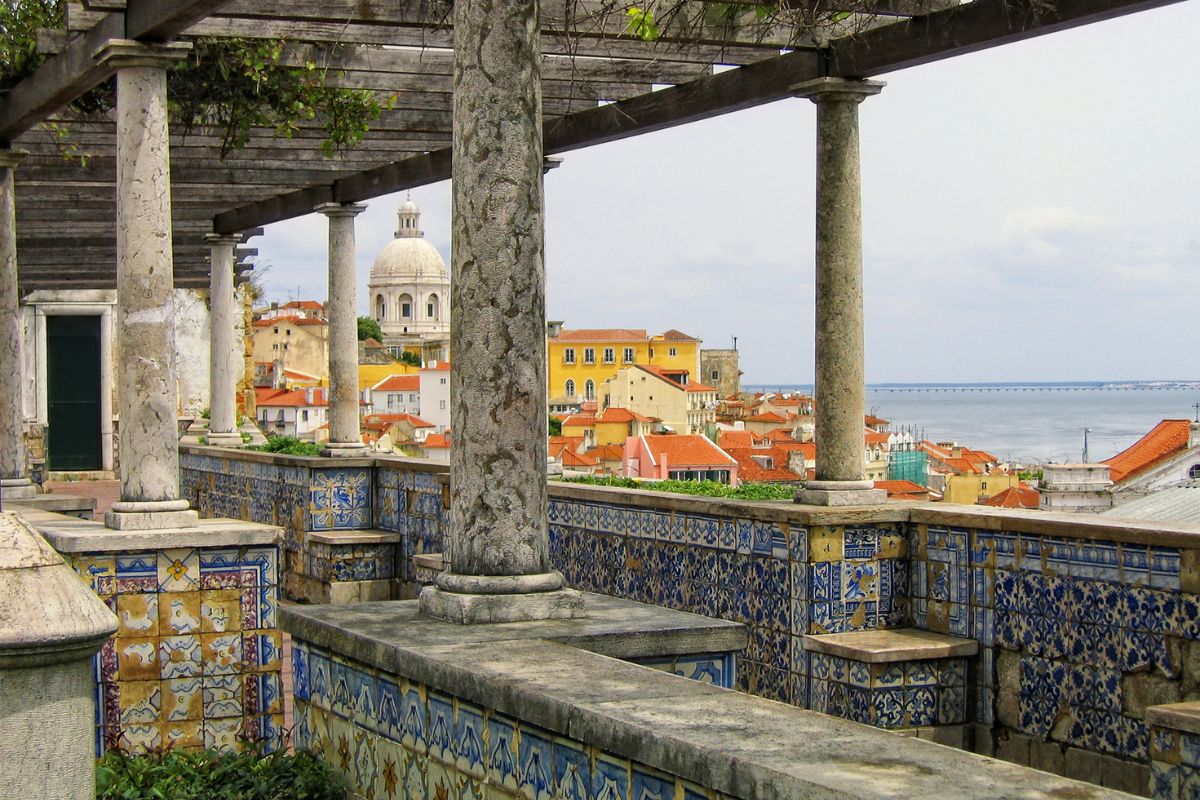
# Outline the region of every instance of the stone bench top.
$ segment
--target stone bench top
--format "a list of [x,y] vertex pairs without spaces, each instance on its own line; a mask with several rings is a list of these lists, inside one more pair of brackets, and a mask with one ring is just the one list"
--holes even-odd
[[1145,710],[1145,720],[1150,725],[1182,731],[1193,734],[1200,734],[1200,701],[1189,701],[1177,703],[1149,706]]
[[745,643],[745,630],[741,625],[585,592],[589,618],[465,626],[418,616],[415,600],[343,606],[284,606],[280,626],[301,640],[553,732],[739,798],[839,798],[953,797],[962,799],[1127,798],[1122,793],[805,710],[607,657],[712,652]]
[[818,652],[867,663],[886,663],[902,661],[928,660],[972,656],[978,652],[978,640],[946,635],[917,629],[899,629],[860,631],[822,635],[804,635],[805,649],[811,652]]
[[416,567],[441,571],[447,567],[442,553],[428,553],[426,554],[413,554],[412,561]]
[[361,530],[318,531],[306,533],[307,542],[341,546],[348,546],[378,544],[391,544],[400,543],[402,536],[398,533],[375,529]]
[[60,553],[127,552],[180,548],[214,548],[238,546],[272,545],[282,541],[282,528],[262,524],[222,518],[200,519],[195,527],[152,530],[120,531],[107,528],[102,521],[85,520],[42,511],[22,510],[18,514],[31,525]]
[[31,509],[53,512],[95,511],[97,503],[95,498],[63,493],[48,493],[29,498],[7,500],[5,504],[9,510]]

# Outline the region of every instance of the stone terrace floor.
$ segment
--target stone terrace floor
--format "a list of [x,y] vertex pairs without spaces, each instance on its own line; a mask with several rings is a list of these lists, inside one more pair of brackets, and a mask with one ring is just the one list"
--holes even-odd
[[44,488],[48,491],[56,494],[71,495],[95,498],[97,502],[95,513],[95,519],[102,519],[105,512],[110,508],[112,504],[120,500],[120,480],[108,480],[52,481],[45,481]]

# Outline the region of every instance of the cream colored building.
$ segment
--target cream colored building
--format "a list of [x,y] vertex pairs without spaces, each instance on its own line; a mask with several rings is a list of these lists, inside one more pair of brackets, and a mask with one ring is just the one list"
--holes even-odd
[[715,424],[715,412],[717,401],[717,390],[713,387],[691,381],[687,370],[672,370],[639,365],[619,369],[612,378],[604,382],[601,389],[601,409],[622,408],[643,416],[661,419],[663,425],[680,434],[703,434],[709,424]]
[[317,377],[323,381],[328,376],[328,324],[324,319],[295,316],[258,319],[252,322],[254,361],[270,363],[280,362],[284,370],[298,372]]
[[420,211],[410,198],[398,210],[398,226],[393,239],[378,255],[371,269],[368,286],[372,317],[380,324],[384,345],[391,354],[398,357],[405,351],[419,355],[424,363],[447,360],[449,356],[450,306],[450,280],[445,262],[440,254],[425,238],[419,224]]

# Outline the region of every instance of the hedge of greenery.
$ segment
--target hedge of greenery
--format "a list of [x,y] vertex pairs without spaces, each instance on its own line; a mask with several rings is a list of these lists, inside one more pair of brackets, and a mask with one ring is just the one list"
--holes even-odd
[[776,484],[756,483],[744,483],[736,487],[713,481],[685,481],[675,480],[653,481],[641,481],[631,478],[613,477],[580,476],[561,479],[563,482],[637,489],[673,493],[747,500],[793,500],[796,491],[795,487]]
[[265,444],[244,448],[250,450],[290,455],[317,456],[321,454],[321,446],[315,443],[302,441],[294,437],[286,436],[270,436]]
[[344,800],[348,795],[342,779],[323,762],[303,751],[290,754],[282,751],[266,754],[259,746],[251,745],[242,753],[166,751],[141,755],[110,751],[97,764],[97,800]]

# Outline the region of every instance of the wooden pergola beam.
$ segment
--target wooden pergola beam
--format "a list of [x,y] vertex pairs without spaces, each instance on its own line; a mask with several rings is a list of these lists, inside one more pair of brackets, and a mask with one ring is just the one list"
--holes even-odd
[[230,0],[128,0],[125,14],[114,12],[106,15],[85,33],[68,43],[62,51],[45,62],[36,72],[20,82],[0,99],[0,144],[9,145],[16,136],[37,124],[110,77],[114,71],[110,65],[97,63],[95,55],[106,42],[115,39],[133,39],[152,43],[172,38],[226,4]]

